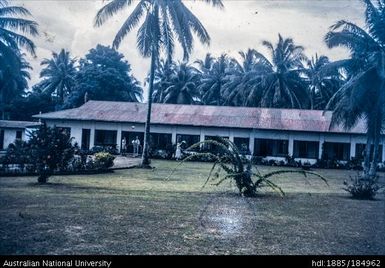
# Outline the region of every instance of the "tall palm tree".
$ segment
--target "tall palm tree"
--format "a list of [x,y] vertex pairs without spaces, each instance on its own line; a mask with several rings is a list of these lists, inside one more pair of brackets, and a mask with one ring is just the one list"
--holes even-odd
[[[142,162],[142,167],[149,167],[150,162],[149,157],[149,148],[151,113],[152,104],[153,86],[156,66],[163,51],[169,60],[173,54],[175,46],[175,41],[180,44],[183,50],[183,57],[186,61],[193,50],[193,32],[197,35],[201,43],[209,45],[210,39],[209,35],[204,27],[195,15],[183,4],[182,0],[140,0],[137,4],[133,11],[128,17],[116,35],[113,44],[113,48],[118,48],[126,35],[141,22],[141,18],[145,17],[137,33],[137,47],[143,57],[151,57],[148,103]],[[133,0],[112,0],[97,12],[95,26],[101,26],[108,19],[134,2]],[[223,7],[221,0],[205,0],[205,2],[210,3],[214,6]]]
[[310,109],[318,109],[323,110],[333,95],[338,90],[342,83],[342,77],[339,71],[335,69],[331,70],[327,67],[330,63],[329,58],[325,56],[316,54],[312,59],[307,62],[307,67],[305,71],[306,77],[308,79],[310,100]]
[[[334,105],[332,120],[333,125],[340,123],[347,129],[349,129],[356,125],[357,121],[362,118],[366,120],[367,134],[367,142],[365,151],[364,170],[363,174],[365,178],[374,178],[377,166],[379,143],[385,117],[385,4],[385,0],[379,0],[377,6],[373,4],[370,0],[362,0],[365,6],[366,30],[350,22],[342,20],[331,26],[330,30],[325,37],[326,44],[331,48],[341,46],[346,47],[350,52],[350,58],[332,63],[330,68],[335,68],[342,69],[349,74],[349,80],[333,95],[326,108],[327,109]],[[372,154],[371,151],[372,144],[374,148]]]
[[[228,69],[230,65],[231,60],[229,58],[226,54],[222,54],[221,56],[210,63],[205,60],[205,63],[209,63],[211,65],[202,66],[205,68],[200,69],[202,73],[201,78],[201,83],[198,88],[202,97],[202,102],[207,105],[223,105],[224,102],[223,97],[221,94],[223,89],[222,88],[226,81],[226,77]],[[210,66],[210,70],[206,68]]]
[[[6,107],[10,102],[10,98],[20,94],[20,89],[23,91],[26,87],[26,80],[24,80],[30,76],[25,72],[30,68],[22,57],[21,47],[25,49],[33,55],[35,55],[35,46],[33,42],[23,34],[28,34],[35,37],[38,33],[37,22],[23,18],[27,16],[31,16],[30,12],[26,9],[22,7],[10,5],[8,1],[4,0],[0,0],[0,103],[2,118],[5,118],[5,111]],[[19,88],[22,83],[25,87]],[[17,90],[17,92],[11,90]]]
[[199,92],[198,88],[199,78],[199,71],[193,67],[184,62],[179,64],[175,65],[174,71],[170,77],[170,85],[165,91],[164,103],[187,104],[195,104],[199,103]]
[[40,77],[45,79],[40,84],[42,91],[51,94],[55,93],[58,98],[58,103],[62,105],[64,102],[64,97],[70,93],[72,88],[74,85],[74,79],[76,72],[75,63],[76,59],[70,57],[70,53],[66,50],[62,49],[59,54],[52,52],[52,59],[44,59],[40,64],[46,67],[40,72]]
[[275,47],[269,41],[263,41],[263,44],[270,52],[272,60],[271,62],[260,53],[257,54],[261,67],[262,72],[261,77],[262,78],[261,85],[263,91],[260,104],[263,107],[292,108],[304,108],[308,106],[309,100],[306,89],[306,82],[303,77],[304,68],[303,63],[306,58],[303,52],[303,47],[295,45],[291,38],[284,39],[279,33],[279,40]]

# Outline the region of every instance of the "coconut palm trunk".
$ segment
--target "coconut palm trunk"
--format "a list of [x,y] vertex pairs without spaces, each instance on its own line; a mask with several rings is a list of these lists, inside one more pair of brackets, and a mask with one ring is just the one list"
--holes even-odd
[[370,166],[368,176],[369,174],[369,178],[374,178],[376,174],[377,165],[378,161],[379,147],[379,139],[380,141],[379,135],[376,135],[375,139],[374,137],[374,142],[373,157]]
[[371,161],[369,170],[368,174],[369,178],[374,178],[376,175],[377,166],[379,153],[379,146],[381,134],[382,115],[380,111],[381,108],[378,108],[378,111],[376,111],[377,116],[376,116],[375,120],[376,120],[374,129],[373,134],[374,137],[373,142],[373,152],[372,161]]
[[150,73],[149,90],[148,97],[147,110],[147,114],[145,127],[144,142],[142,158],[142,167],[149,167],[150,165],[149,151],[150,133],[151,114],[152,108],[152,102],[153,88],[155,72],[156,62],[156,54],[153,49],[151,57],[151,66]]
[[[383,115],[382,111],[381,111],[383,103],[384,103],[384,94],[379,94],[379,99],[377,99],[375,122],[374,137],[374,143],[373,158],[370,166],[369,173],[369,178],[374,178],[376,175],[379,151],[379,145],[382,131]],[[378,70],[378,74],[381,79],[381,84],[379,89],[382,93],[385,89],[385,55],[383,51],[381,54],[379,67]]]
[[367,140],[365,149],[364,160],[363,172],[364,176],[368,176],[370,165],[371,151],[372,139],[373,141],[371,134],[370,136],[370,131],[367,131]]

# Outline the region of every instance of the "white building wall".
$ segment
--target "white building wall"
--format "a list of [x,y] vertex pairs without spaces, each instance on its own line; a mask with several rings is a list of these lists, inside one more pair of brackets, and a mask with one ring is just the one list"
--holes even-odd
[[8,148],[9,144],[14,143],[16,138],[16,129],[4,129],[4,140],[3,147],[5,151]]

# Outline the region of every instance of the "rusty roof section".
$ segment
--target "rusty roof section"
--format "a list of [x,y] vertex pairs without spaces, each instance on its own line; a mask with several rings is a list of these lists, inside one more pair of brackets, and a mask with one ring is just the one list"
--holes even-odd
[[[191,105],[161,104],[153,104],[152,109],[152,116],[151,120],[152,124],[215,127],[254,129],[289,130],[296,131],[316,132],[353,133],[366,133],[365,126],[361,120],[355,127],[349,131],[345,131],[342,127],[336,127],[329,129],[332,115],[330,111],[325,112],[317,110],[285,109],[258,108],[242,107],[213,106]],[[34,118],[48,119],[94,121],[139,123],[144,123],[146,118],[147,104],[143,103],[98,101],[89,101],[80,107],[61,111],[35,115]]]
[[0,121],[0,128],[17,129],[24,129],[30,127],[36,127],[40,125],[40,123],[39,122],[21,121],[2,120],[1,120]]

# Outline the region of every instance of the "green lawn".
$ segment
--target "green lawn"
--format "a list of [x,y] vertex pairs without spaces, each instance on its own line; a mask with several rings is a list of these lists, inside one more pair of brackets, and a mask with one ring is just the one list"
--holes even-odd
[[[241,198],[234,187],[227,182],[218,187],[209,185],[201,189],[211,165],[200,163],[185,163],[167,182],[165,179],[177,162],[153,161],[154,170],[133,169],[116,171],[110,174],[83,176],[58,176],[50,178],[50,184],[37,186],[35,177],[0,178],[0,254],[301,254],[385,254],[385,196],[381,193],[376,201],[359,201],[351,199],[347,193],[341,189],[343,180],[356,173],[352,171],[317,170],[329,180],[329,188],[317,178],[309,178],[310,184],[299,175],[283,175],[274,181],[286,191],[286,196],[282,197],[266,188],[257,199]],[[262,172],[278,168],[260,167]]]

